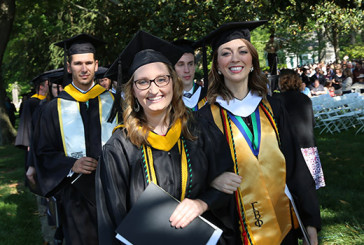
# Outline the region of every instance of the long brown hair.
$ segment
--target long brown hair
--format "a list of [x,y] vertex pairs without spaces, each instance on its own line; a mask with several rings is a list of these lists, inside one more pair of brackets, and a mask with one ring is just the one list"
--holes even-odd
[[[140,109],[137,113],[133,108],[135,107],[136,99],[133,90],[134,74],[130,79],[124,86],[124,107],[125,109],[123,113],[124,124],[126,131],[126,135],[130,140],[133,144],[139,147],[143,144],[147,144],[147,139],[148,135],[151,130],[143,109],[140,105]],[[164,63],[167,67],[169,71],[171,77],[173,89],[173,95],[171,103],[168,107],[165,120],[170,119],[170,125],[172,125],[179,119],[181,119],[182,131],[182,135],[186,138],[190,140],[195,140],[196,138],[189,130],[188,126],[188,122],[192,117],[191,111],[187,110],[182,99],[183,91],[183,85],[181,80],[176,73],[173,68],[169,65]]]
[[[212,104],[216,101],[217,96],[221,96],[224,100],[228,101],[234,98],[233,93],[226,86],[224,82],[224,76],[221,74],[220,76],[218,73],[217,63],[218,49],[216,49],[213,54],[213,58],[212,65],[208,78],[209,82],[209,86],[208,90],[207,97],[208,102]],[[257,93],[264,98],[265,98],[268,93],[268,80],[261,72],[258,53],[255,47],[248,41],[244,39],[241,39],[246,45],[249,51],[252,56],[253,71],[249,73],[248,84],[248,89],[252,91]]]

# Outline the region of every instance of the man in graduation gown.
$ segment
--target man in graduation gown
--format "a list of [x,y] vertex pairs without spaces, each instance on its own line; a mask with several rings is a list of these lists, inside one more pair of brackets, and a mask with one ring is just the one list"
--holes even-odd
[[32,119],[34,112],[38,106],[40,102],[46,98],[48,91],[48,79],[44,76],[40,75],[31,80],[35,87],[35,94],[31,96],[31,98],[25,101],[22,112],[20,118],[17,136],[15,142],[15,146],[19,147],[25,150],[26,153],[25,158],[25,169],[27,169],[27,157],[30,147],[31,138],[33,127]]
[[175,65],[175,69],[179,77],[182,81],[183,85],[183,99],[185,106],[195,111],[199,110],[206,102],[206,98],[208,86],[206,79],[204,86],[201,86],[194,82],[195,71],[196,67],[196,59],[194,53],[194,42],[189,40],[184,39],[180,39],[173,42],[173,44],[185,52],[184,53]]
[[39,138],[36,151],[37,156],[36,169],[38,179],[42,193],[46,196],[56,196],[60,201],[59,210],[66,244],[98,244],[97,219],[95,201],[95,171],[97,164],[97,160],[102,150],[102,146],[111,135],[115,122],[108,123],[107,121],[113,101],[112,94],[99,85],[94,83],[94,75],[98,68],[98,62],[95,58],[95,47],[104,43],[86,34],[82,34],[55,45],[67,48],[68,58],[67,69],[72,75],[72,83],[66,86],[57,99],[50,101],[45,107],[41,117]]

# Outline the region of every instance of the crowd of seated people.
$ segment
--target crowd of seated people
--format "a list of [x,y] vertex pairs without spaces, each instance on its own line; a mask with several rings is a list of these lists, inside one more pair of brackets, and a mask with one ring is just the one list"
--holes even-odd
[[302,86],[301,91],[310,97],[311,96],[317,96],[323,94],[330,94],[330,96],[339,96],[344,93],[348,93],[354,91],[360,91],[360,89],[364,89],[364,61],[349,61],[345,60],[339,63],[327,63],[329,64],[322,63],[306,65],[302,67],[297,67],[296,70],[300,76],[304,84]]

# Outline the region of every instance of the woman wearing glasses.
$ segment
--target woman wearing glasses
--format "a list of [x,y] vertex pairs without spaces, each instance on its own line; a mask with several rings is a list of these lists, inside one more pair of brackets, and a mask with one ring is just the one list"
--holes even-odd
[[[117,243],[115,236],[115,230],[136,202],[148,184],[152,182],[158,185],[175,198],[181,201],[170,218],[170,224],[176,228],[184,228],[195,218],[209,209],[219,208],[223,201],[231,197],[214,189],[209,185],[216,176],[232,165],[232,161],[228,148],[223,142],[223,135],[214,124],[206,124],[201,128],[200,119],[193,120],[191,113],[184,105],[182,98],[183,86],[181,81],[172,67],[173,63],[177,62],[181,54],[175,46],[140,30],[119,57],[123,72],[128,68],[128,80],[124,85],[124,100],[125,104],[123,116],[124,124],[118,127],[104,148],[98,167],[96,180],[99,233],[100,242],[107,244]],[[222,162],[226,162],[226,167],[222,166]],[[114,69],[117,62],[110,69]]]

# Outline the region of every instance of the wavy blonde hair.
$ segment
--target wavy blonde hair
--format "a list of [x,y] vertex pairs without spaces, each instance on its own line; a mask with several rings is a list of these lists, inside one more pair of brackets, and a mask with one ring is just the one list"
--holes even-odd
[[[217,97],[220,96],[226,101],[228,101],[234,98],[233,93],[226,86],[224,82],[224,76],[219,74],[218,73],[217,63],[218,49],[216,49],[213,54],[213,59],[211,69],[208,76],[209,86],[207,95],[207,99],[210,104],[215,103]],[[248,41],[244,39],[241,39],[246,45],[249,51],[252,56],[252,63],[254,70],[249,73],[248,86],[249,90],[257,93],[264,98],[266,98],[268,91],[268,81],[266,77],[262,74],[259,63],[259,56],[257,51],[255,47]]]
[[[133,108],[135,107],[136,99],[133,90],[134,74],[130,79],[124,86],[124,91],[125,97],[123,102],[124,104],[123,109],[124,107],[123,117],[126,137],[130,139],[133,144],[139,147],[143,144],[147,144],[147,139],[148,135],[151,130],[143,109],[140,105],[140,109],[137,113]],[[190,140],[194,140],[197,138],[193,136],[188,127],[188,122],[192,119],[192,115],[191,111],[186,108],[182,99],[183,91],[183,85],[181,80],[176,73],[173,68],[169,65],[164,63],[167,67],[171,77],[173,89],[173,94],[171,102],[167,109],[166,118],[166,122],[168,117],[170,121],[170,125],[172,125],[179,119],[181,119],[182,135],[186,138]]]

